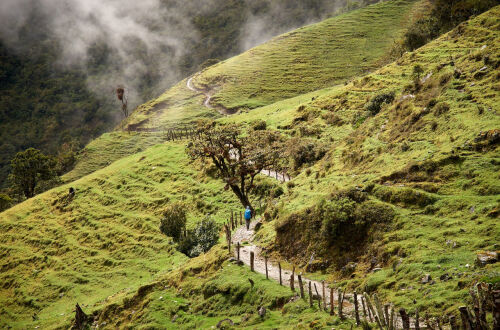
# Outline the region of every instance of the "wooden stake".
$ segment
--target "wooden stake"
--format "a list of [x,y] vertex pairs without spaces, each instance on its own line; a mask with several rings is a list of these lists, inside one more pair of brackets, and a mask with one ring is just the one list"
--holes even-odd
[[311,282],[310,280],[308,285],[309,293],[309,304],[311,308],[313,305],[313,300],[312,287]]
[[300,297],[303,299],[305,299],[304,291],[303,286],[302,278],[301,274],[298,274],[298,279],[300,291]]
[[294,279],[295,265],[293,265],[291,278],[290,279],[290,287],[292,291],[296,291],[293,289],[295,289],[294,286]]
[[266,275],[266,279],[269,279],[268,274],[268,258],[269,257],[265,256],[265,267]]
[[361,294],[361,299],[363,311],[363,315],[365,320],[366,320],[368,315],[367,315],[364,299],[364,298]]
[[343,319],[343,301],[341,288],[338,288],[338,314],[341,320],[342,319]]
[[240,225],[243,225],[242,215],[242,211],[238,212],[240,213]]
[[254,253],[252,250],[250,253],[250,263],[251,271],[254,271]]
[[279,274],[279,284],[282,285],[282,273],[281,266],[280,262],[278,262]]
[[456,322],[456,317],[453,315],[452,314],[449,318],[449,321],[451,330],[458,330],[458,328]]
[[320,296],[316,286],[315,283],[313,283],[315,291],[317,295],[318,303],[318,309],[321,310],[321,296]]
[[326,310],[327,310],[327,304],[326,297],[325,286],[325,282],[323,279],[322,283],[322,287],[323,301],[323,309]]
[[419,311],[417,306],[415,313],[415,330],[420,330],[419,317]]
[[240,258],[240,243],[238,240],[237,245],[237,259],[239,262]]
[[358,300],[357,293],[355,290],[353,293],[354,303],[355,311],[355,315],[356,325],[359,326],[360,324],[359,312],[358,307]]
[[390,327],[391,323],[390,325],[389,318],[389,304],[385,304],[384,307],[384,315],[387,327]]
[[466,306],[462,306],[458,308],[461,316],[462,321],[462,325],[465,330],[472,330],[473,328],[473,326],[470,318],[469,313]]
[[330,315],[334,315],[334,289],[332,288],[330,288]]
[[401,308],[399,311],[400,314],[402,319],[403,327],[404,330],[409,330],[410,328],[410,324],[409,317],[404,308]]

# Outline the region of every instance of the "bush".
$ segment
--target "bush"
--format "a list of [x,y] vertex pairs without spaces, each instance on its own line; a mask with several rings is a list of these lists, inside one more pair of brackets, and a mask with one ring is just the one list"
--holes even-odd
[[177,247],[179,251],[191,257],[195,257],[210,250],[210,248],[217,244],[219,237],[219,233],[220,229],[216,222],[210,218],[207,217],[197,224],[196,228],[192,231],[189,231],[187,235],[181,239]]
[[8,196],[5,194],[1,194],[0,192],[0,212],[1,212],[5,210],[10,207],[12,203],[12,199]]
[[292,162],[292,166],[294,170],[298,169],[303,165],[307,164],[311,164],[316,161],[320,160],[325,155],[327,150],[324,146],[312,141],[311,139],[291,138],[287,143],[287,148],[288,154]]
[[434,113],[437,116],[439,116],[449,111],[450,107],[448,103],[444,102],[440,102],[435,106]]
[[263,120],[257,120],[252,122],[251,127],[254,131],[259,130],[266,130],[267,126],[267,123]]
[[371,115],[375,115],[379,113],[383,104],[385,103],[389,104],[393,102],[395,97],[395,93],[393,92],[389,92],[385,93],[382,93],[377,95],[370,100],[370,102],[365,105],[365,109],[370,112]]
[[184,230],[186,225],[186,216],[185,205],[182,203],[174,203],[167,207],[167,208],[164,212],[163,218],[161,220],[160,227],[160,231],[166,235],[171,237],[177,242],[179,241]]

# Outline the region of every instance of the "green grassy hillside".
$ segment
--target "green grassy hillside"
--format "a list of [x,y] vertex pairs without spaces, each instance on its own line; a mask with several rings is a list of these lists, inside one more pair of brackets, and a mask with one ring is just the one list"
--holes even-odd
[[[401,59],[349,84],[316,91],[241,114],[223,118],[223,122],[250,125],[256,120],[265,119],[269,129],[278,129],[287,135],[329,144],[328,154],[313,166],[297,171],[291,183],[284,185],[285,193],[268,212],[276,216],[257,233],[257,241],[280,260],[287,258],[295,263],[302,272],[312,252],[316,253],[315,272],[306,275],[352,290],[378,292],[384,300],[406,308],[413,314],[415,307],[433,316],[456,312],[456,307],[467,301],[469,286],[478,280],[498,283],[499,265],[495,264],[481,268],[475,265],[476,251],[497,250],[500,233],[497,223],[500,198],[498,140],[477,138],[484,132],[498,132],[498,105],[499,26],[500,7],[496,7],[418,50],[404,55]],[[239,319],[251,290],[245,281],[235,286],[217,282],[229,274],[226,281],[239,283],[241,277],[255,276],[225,263],[202,268],[200,256],[176,272],[167,274],[158,282],[135,297],[134,303],[118,307],[120,318],[114,319],[103,312],[100,321],[135,325],[206,326],[229,315],[240,327],[253,328],[255,320]],[[309,219],[303,211],[315,207],[318,201],[350,186],[364,191],[370,203],[385,205],[393,210],[396,216],[392,223],[376,225],[369,232],[369,241],[347,241],[347,245],[335,246],[327,251],[328,257],[317,243],[323,239],[313,218]],[[276,322],[273,316],[258,326],[287,327],[290,321],[303,327],[312,325],[350,327],[304,306],[299,302],[278,307],[282,318]],[[375,96],[389,91],[396,93],[394,101],[382,105],[379,114],[370,114],[366,107]],[[159,300],[166,286],[175,293],[175,299],[190,307],[180,308]],[[416,89],[412,73],[416,64],[425,68]],[[341,267],[347,263],[342,255],[356,263],[352,273],[345,274]],[[282,296],[264,282],[258,286],[277,297]],[[425,274],[430,274],[435,283],[425,285],[420,281]],[[220,307],[215,309],[198,309],[199,304]],[[273,302],[264,298],[258,301],[273,307]],[[168,310],[167,314],[159,318],[157,310]],[[372,273],[373,267],[382,269]],[[294,241],[287,241],[289,235]]]
[[269,42],[205,70],[195,80],[195,84],[201,87],[214,90],[213,102],[230,109],[251,109],[322,88],[342,83],[350,78],[375,69],[388,60],[389,53],[395,41],[405,30],[413,18],[421,13],[426,4],[425,1],[398,0],[381,3],[335,17],[313,25],[307,26],[275,38]]
[[159,273],[163,273],[175,268],[187,258],[177,252],[167,238],[158,229],[162,209],[171,201],[184,201],[188,206],[188,220],[191,224],[211,213],[218,221],[222,221],[228,206],[236,206],[232,195],[224,191],[222,183],[206,177],[189,163],[182,144],[168,143],[159,145],[116,162],[102,170],[71,183],[76,190],[74,199],[68,199],[67,192],[70,185],[63,186],[35,197],[1,214],[0,226],[2,233],[0,245],[2,250],[0,309],[2,326],[11,325],[22,329],[31,325],[31,315],[36,314],[38,318],[37,324],[53,327],[66,323],[76,300],[87,307],[102,306],[150,281]]
[[[340,281],[344,285],[379,291],[392,301],[408,308],[416,298],[421,309],[437,310],[451,308],[467,297],[467,284],[482,278],[498,282],[499,265],[481,268],[474,267],[476,252],[496,249],[500,234],[497,224],[500,199],[498,137],[500,121],[498,111],[500,97],[498,68],[500,63],[498,18],[500,6],[489,11],[412,53],[405,54],[401,59],[349,84],[315,92],[254,110],[246,114],[225,118],[224,122],[236,122],[246,126],[259,119],[265,119],[269,128],[278,129],[290,136],[328,143],[329,153],[312,167],[296,173],[278,207],[278,218],[266,225],[259,236],[262,244],[289,257],[297,256],[288,247],[293,236],[301,242],[292,241],[301,253],[295,262],[304,263],[312,252],[332,258],[348,255],[346,260],[330,263],[327,273],[318,277]],[[350,244],[337,246],[325,251],[314,244],[318,224],[304,214],[304,209],[315,206],[322,198],[329,199],[331,193],[355,186],[367,192],[369,200],[389,205],[398,214],[393,223],[381,233],[376,230],[368,242],[359,242],[355,249],[349,249]],[[382,105],[379,114],[372,115],[366,107],[377,95],[394,92],[394,101]],[[343,275],[341,269],[350,261],[358,263],[353,281]],[[437,283],[427,288],[419,282],[425,273],[430,273]],[[412,74],[417,64],[425,69],[416,88]],[[385,270],[372,274],[370,264],[372,259]],[[449,282],[436,280],[445,273],[454,274]],[[277,236],[275,228],[293,228]]]
[[[212,68],[195,77],[198,84],[218,72],[231,63],[236,80],[227,78],[215,99],[227,106],[262,107],[217,120],[249,127],[255,120],[265,120],[268,126],[299,142],[324,147],[327,153],[321,160],[298,167],[292,172],[292,182],[283,185],[284,195],[268,204],[270,219],[257,234],[257,242],[276,258],[292,261],[300,267],[315,253],[314,273],[307,275],[359,290],[378,291],[383,299],[414,311],[413,298],[421,310],[437,316],[463,303],[469,286],[476,278],[498,283],[499,264],[478,268],[473,265],[477,250],[496,250],[500,235],[498,222],[500,158],[498,152],[499,101],[500,7],[495,8],[415,51],[363,77],[353,77],[368,69],[374,69],[389,48],[389,43],[378,50],[367,67],[360,66],[329,80],[332,67],[318,75],[318,85],[299,84],[295,90],[284,83],[279,92],[277,80],[249,80],[247,61],[252,53],[269,50],[268,66],[278,53],[272,44],[299,39],[301,33],[317,33],[318,24],[301,29]],[[288,327],[299,323],[301,327],[350,327],[350,322],[342,324],[300,302],[288,303],[289,291],[226,261],[226,253],[220,244],[207,254],[191,260],[176,251],[169,240],[157,230],[162,209],[172,201],[184,201],[188,206],[189,227],[210,212],[221,223],[229,210],[240,206],[222,182],[207,176],[204,164],[190,162],[184,151],[185,142],[162,142],[162,133],[114,132],[95,139],[86,149],[74,171],[66,175],[67,184],[40,195],[0,214],[1,249],[0,325],[21,328],[40,326],[44,328],[68,327],[76,301],[88,312],[96,311],[101,327],[211,327],[227,314],[247,328]],[[382,206],[396,215],[385,223],[370,223],[371,215],[361,212],[358,218],[368,221],[367,237],[355,242],[346,237],[326,246],[321,220],[313,217],[322,199],[334,204],[337,195],[347,196],[353,191],[362,191],[365,206]],[[129,121],[151,127],[172,126],[201,117],[220,117],[202,105],[204,95],[190,91],[183,81],[157,99],[141,106]],[[358,22],[351,15],[377,14],[386,15],[395,38],[401,31],[404,18],[427,2],[390,1],[325,21],[326,32],[336,21],[349,19],[349,30]],[[271,316],[262,322],[254,313],[260,304],[269,307]],[[376,96],[395,94],[393,99],[376,107]],[[423,274],[431,274],[435,285],[420,284]],[[76,188],[76,197],[70,201],[66,196],[69,186]],[[287,54],[302,44],[282,45]],[[356,263],[351,275],[341,269],[346,265]],[[417,64],[424,70],[415,80],[413,73]],[[256,93],[256,103],[248,104],[250,90]],[[245,277],[252,277],[257,285],[253,290]],[[446,272],[451,278],[445,282],[438,279]],[[291,69],[297,77],[302,73],[298,66]],[[396,4],[401,8],[401,17],[396,19]],[[349,83],[333,85],[349,78]]]

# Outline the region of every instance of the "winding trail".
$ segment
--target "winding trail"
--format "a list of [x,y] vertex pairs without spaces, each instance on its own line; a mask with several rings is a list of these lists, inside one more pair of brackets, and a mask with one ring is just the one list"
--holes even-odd
[[208,90],[197,88],[193,83],[193,79],[197,76],[195,75],[194,75],[187,80],[186,87],[190,90],[197,93],[202,93],[205,97],[203,104],[206,108],[210,109],[214,109],[218,111],[221,115],[226,115],[224,116],[230,115],[235,113],[237,111],[232,111],[220,105],[214,106],[213,107],[210,103],[212,96],[212,90],[206,91]]
[[[240,260],[246,265],[250,267],[250,252],[254,252],[254,271],[264,275],[266,274],[265,265],[265,258],[261,255],[262,249],[252,243],[255,232],[255,225],[261,220],[258,219],[251,222],[249,231],[245,225],[238,227],[232,235],[231,241],[234,245],[240,242]],[[324,303],[325,299],[323,295],[321,282],[302,276],[305,296],[308,296],[308,286],[310,281],[312,286],[313,297],[317,297],[314,286],[316,286],[318,294],[322,299],[322,309],[325,305],[328,311],[330,311],[330,289],[327,283],[325,283],[326,306]],[[354,302],[354,295],[346,293],[342,306],[344,317],[355,319]],[[277,263],[273,263],[273,261],[268,258],[268,275],[270,279],[279,282],[279,269]],[[282,284],[289,287],[292,273],[291,271],[282,269]],[[294,275],[294,280],[296,295],[296,299],[300,299],[300,291],[297,273]],[[363,321],[363,310],[361,296],[360,292],[357,297],[358,303],[359,317]],[[338,317],[338,297],[336,288],[334,288],[334,300],[333,302],[335,313]],[[396,311],[396,326],[398,329],[403,327],[402,320]],[[415,319],[410,317],[410,327],[415,327]],[[316,307],[318,303],[316,298],[313,303]],[[237,256],[236,247],[233,255]],[[389,308],[389,314],[393,310]]]
[[[249,230],[247,230],[245,225],[239,227],[232,235],[232,243],[235,244],[240,241],[240,260],[249,267],[250,265],[250,252],[254,252],[254,270],[259,273],[266,275],[265,266],[265,258],[261,256],[262,249],[255,245],[251,244],[255,232],[254,229],[259,220],[252,221]],[[322,287],[322,283],[318,281],[312,280],[306,277],[302,276],[305,294],[308,295],[308,283],[311,282],[313,295],[315,296],[316,292],[313,285],[315,285],[319,294],[323,299]],[[278,282],[279,282],[279,270],[278,265],[272,262],[272,260],[268,260],[268,272],[269,278]],[[354,305],[350,302],[353,298],[351,295],[346,294],[346,298],[343,303],[343,314],[353,316],[354,310]],[[282,269],[282,283],[286,286],[290,286],[292,271]],[[330,291],[325,282],[325,287],[326,305],[329,311],[330,305]],[[338,301],[336,296],[337,292],[334,289],[334,306],[337,315],[338,313]],[[298,294],[300,291],[297,273],[294,277],[295,288]],[[359,305],[361,308],[361,301],[358,296]],[[313,304],[318,305],[318,303],[316,299]],[[238,253],[234,250],[235,256]]]

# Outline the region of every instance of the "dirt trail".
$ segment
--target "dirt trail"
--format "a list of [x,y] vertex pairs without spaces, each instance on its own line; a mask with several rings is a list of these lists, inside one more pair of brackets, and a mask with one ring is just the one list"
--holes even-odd
[[[262,249],[252,243],[255,232],[254,230],[255,226],[261,220],[258,219],[251,222],[249,231],[245,225],[238,227],[232,235],[232,243],[235,244],[240,241],[240,259],[245,265],[250,266],[250,252],[254,251],[254,270],[258,273],[265,275],[265,258],[261,255]],[[344,316],[354,319],[354,298],[352,294],[346,294],[343,304],[343,312]],[[316,296],[315,285],[319,294],[323,299],[322,283],[302,276],[305,295],[308,295],[308,289],[309,283],[311,281],[313,296]],[[268,259],[268,275],[270,279],[279,282],[279,270],[277,262]],[[290,283],[292,271],[282,269],[282,282],[284,286],[290,287]],[[330,289],[325,282],[326,309],[330,310]],[[338,296],[337,289],[334,287],[334,304],[335,315],[338,315]],[[361,298],[361,294],[357,295],[360,320],[363,319],[363,310]],[[295,292],[299,295],[300,291],[297,273],[295,274],[294,279]],[[403,328],[402,320],[396,311],[396,324],[398,328]],[[410,317],[410,326],[415,327],[415,320]],[[237,256],[236,248],[234,248],[234,255]],[[313,303],[317,306],[318,303],[316,299]],[[392,313],[391,308],[388,313]]]
[[[250,230],[247,230],[245,225],[238,228],[232,235],[232,241],[234,245],[239,241],[241,246],[240,251],[240,258],[243,263],[249,266],[250,264],[250,252],[254,251],[254,270],[257,272],[265,275],[265,259],[261,255],[261,248],[251,243],[253,239],[255,226],[260,220],[256,220],[252,222],[251,221]],[[315,285],[320,296],[323,297],[322,288],[322,283],[318,281],[312,280],[306,277],[302,276],[305,294],[307,294],[309,282],[311,282],[313,294],[317,295],[313,285]],[[270,279],[277,281],[279,281],[279,269],[277,263],[272,260],[268,260],[268,274]],[[344,314],[349,315],[353,313],[354,307],[350,300],[354,299],[351,296],[346,294],[346,299],[343,304],[343,308]],[[282,284],[289,287],[292,273],[290,270],[282,270]],[[328,310],[330,307],[330,290],[326,284],[325,293]],[[337,290],[334,290],[334,305],[336,313],[338,312]],[[296,292],[300,293],[298,278],[296,273],[294,277],[295,288]],[[360,308],[361,306],[361,301],[358,297]],[[317,299],[314,303],[317,305]]]
[[196,76],[196,75],[191,77],[187,80],[186,87],[190,90],[197,93],[202,93],[205,97],[205,101],[204,99],[203,105],[209,109],[213,109],[217,110],[220,114],[225,115],[230,115],[235,113],[235,111],[232,111],[220,105],[214,106],[210,104],[212,96],[213,91],[212,90],[206,91],[208,90],[198,88],[194,86],[193,81],[193,80]]

